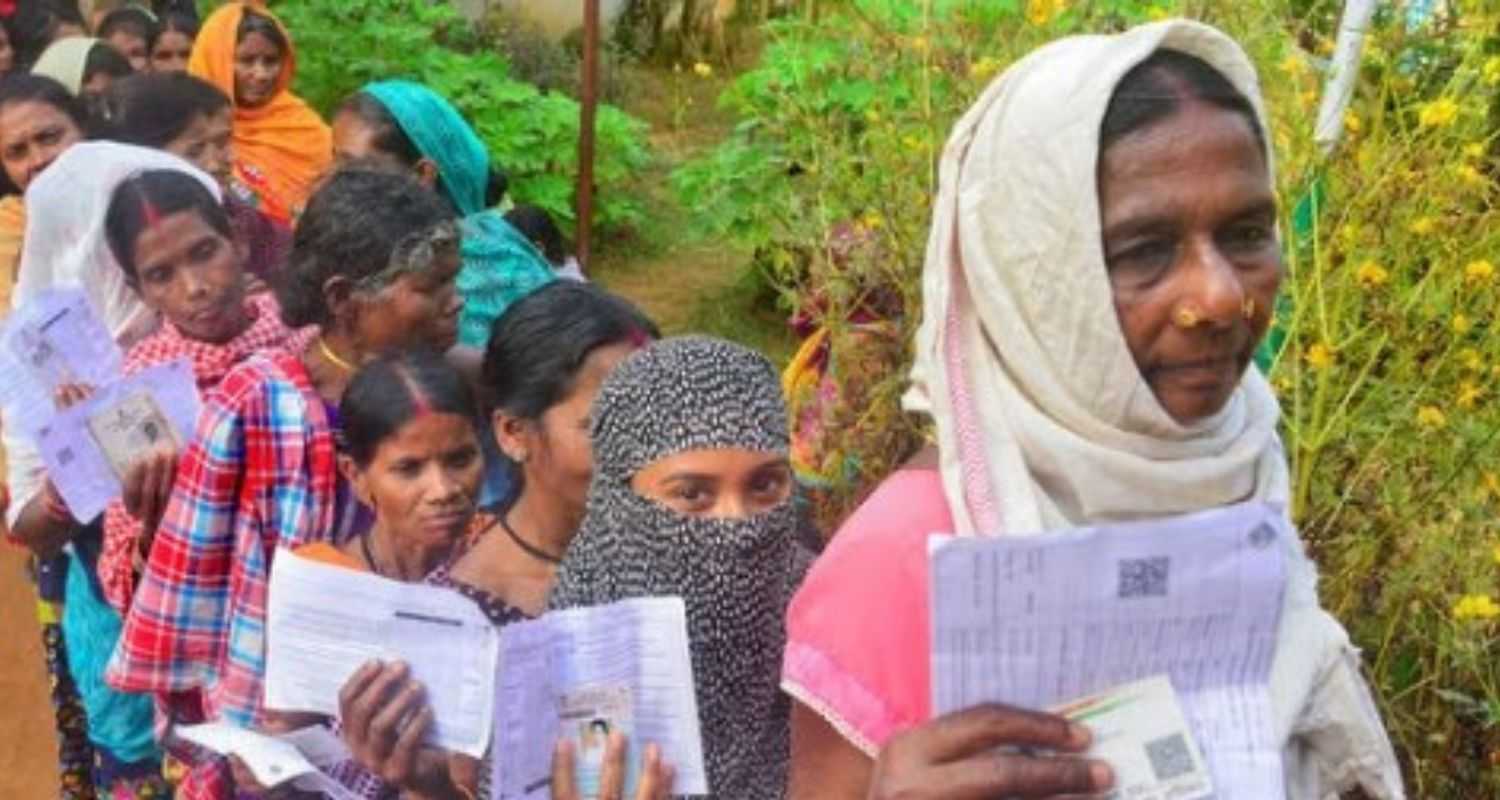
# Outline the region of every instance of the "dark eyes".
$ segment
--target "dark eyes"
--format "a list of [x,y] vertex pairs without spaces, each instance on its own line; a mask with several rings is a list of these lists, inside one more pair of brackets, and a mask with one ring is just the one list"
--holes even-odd
[[206,261],[218,252],[219,246],[219,240],[215,238],[209,238],[200,242],[193,247],[189,254],[191,261],[198,262]]

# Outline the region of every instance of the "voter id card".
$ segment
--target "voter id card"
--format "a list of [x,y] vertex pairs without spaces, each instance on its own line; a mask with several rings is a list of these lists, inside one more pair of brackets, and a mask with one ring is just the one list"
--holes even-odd
[[1106,797],[1110,800],[1204,800],[1213,796],[1213,784],[1201,753],[1179,704],[1176,693],[1167,676],[1162,675],[1121,686],[1050,709],[1054,713],[1091,728],[1094,741],[1086,756],[1109,763],[1115,773],[1115,787]]

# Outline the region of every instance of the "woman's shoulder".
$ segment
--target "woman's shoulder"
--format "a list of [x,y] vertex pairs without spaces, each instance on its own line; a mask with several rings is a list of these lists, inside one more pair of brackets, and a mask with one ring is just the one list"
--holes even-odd
[[297,412],[306,406],[306,398],[313,392],[310,379],[296,354],[286,348],[274,348],[261,351],[235,365],[207,396],[206,403],[232,409],[249,410],[261,408],[267,413],[285,414]]

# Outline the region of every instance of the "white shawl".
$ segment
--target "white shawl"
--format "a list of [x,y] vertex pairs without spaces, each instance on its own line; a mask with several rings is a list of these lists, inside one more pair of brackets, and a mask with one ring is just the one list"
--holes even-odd
[[[1107,104],[1123,74],[1161,48],[1181,51],[1207,61],[1249,99],[1266,129],[1255,67],[1235,42],[1211,27],[1171,20],[1111,36],[1078,36],[1051,43],[1017,62],[989,87],[956,126],[944,150],[923,279],[924,313],[906,407],[933,416],[945,492],[960,535],[1011,534],[1178,514],[1254,499],[1287,505],[1289,473],[1276,430],[1280,409],[1264,377],[1252,366],[1223,410],[1188,427],[1177,423],[1162,408],[1131,357],[1117,318],[1104,260],[1096,181],[1099,135]],[[1285,608],[1271,685],[1278,732],[1285,739],[1289,797],[1317,798],[1356,779],[1375,797],[1402,797],[1399,770],[1343,628],[1317,604],[1315,568],[1297,545],[1290,549]]]

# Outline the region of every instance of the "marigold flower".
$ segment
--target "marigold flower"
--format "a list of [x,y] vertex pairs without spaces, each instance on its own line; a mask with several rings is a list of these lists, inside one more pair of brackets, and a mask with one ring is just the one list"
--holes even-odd
[[1372,259],[1362,263],[1356,270],[1356,278],[1363,287],[1372,289],[1385,285],[1389,280],[1389,273]]
[[1310,346],[1304,356],[1305,361],[1314,369],[1326,369],[1334,363],[1334,353],[1326,344],[1319,342]]
[[1450,98],[1445,97],[1422,105],[1419,112],[1419,121],[1422,127],[1439,128],[1450,126],[1456,121],[1460,108],[1457,102]]
[[1489,260],[1474,260],[1465,266],[1465,278],[1467,282],[1472,283],[1488,282],[1494,277],[1495,271],[1495,267]]
[[1417,423],[1424,428],[1435,429],[1445,427],[1447,422],[1446,416],[1441,409],[1431,405],[1427,405],[1419,408],[1417,414]]
[[1280,63],[1278,67],[1282,72],[1291,77],[1296,77],[1302,73],[1305,67],[1302,57],[1295,51],[1289,53]]
[[1464,381],[1460,386],[1456,399],[1456,403],[1461,409],[1471,410],[1478,405],[1485,391],[1473,381]]
[[1476,185],[1484,183],[1487,179],[1477,168],[1471,164],[1465,164],[1458,167],[1457,172],[1458,176],[1466,183]]
[[1486,150],[1485,144],[1480,142],[1474,142],[1466,145],[1463,150],[1465,157],[1472,159],[1480,159],[1484,157]]
[[1033,25],[1042,26],[1050,22],[1064,10],[1066,6],[1065,0],[1029,0],[1026,13],[1027,18]]
[[1458,621],[1475,620],[1491,620],[1500,615],[1500,606],[1488,595],[1471,594],[1462,596],[1454,605],[1452,609],[1452,616]]
[[705,78],[711,77],[714,71],[712,66],[705,62],[701,62],[694,63],[693,70],[698,76]]

